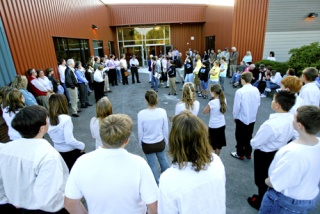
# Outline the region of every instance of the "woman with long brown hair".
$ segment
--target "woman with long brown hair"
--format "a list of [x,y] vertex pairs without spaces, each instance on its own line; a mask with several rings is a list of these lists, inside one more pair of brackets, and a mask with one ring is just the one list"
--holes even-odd
[[148,163],[152,171],[157,184],[159,183],[159,177],[158,166],[157,161],[160,164],[161,172],[164,172],[169,166],[166,156],[165,149],[166,144],[168,144],[168,122],[167,115],[165,109],[157,108],[158,100],[157,93],[153,90],[148,90],[145,94],[145,99],[148,104],[148,108],[140,111],[138,114],[138,136],[139,142],[146,157]]
[[95,145],[96,149],[103,145],[102,144],[102,143],[100,135],[100,126],[103,120],[108,116],[112,114],[112,105],[110,101],[107,97],[103,97],[97,102],[96,107],[96,117],[93,117],[90,122],[90,129],[92,137],[95,139]]
[[196,100],[196,95],[194,87],[194,84],[190,82],[188,82],[183,85],[182,94],[182,98],[181,102],[177,103],[176,107],[175,108],[175,115],[179,114],[180,113],[185,110],[189,110],[190,111],[195,115],[197,116],[199,111],[200,105],[199,101]]
[[7,93],[5,98],[6,100],[6,106],[4,106],[3,113],[3,115],[2,116],[6,123],[8,127],[8,135],[11,141],[13,140],[20,139],[21,137],[20,133],[14,129],[11,125],[11,123],[17,113],[24,107],[25,107],[25,102],[23,94],[17,89],[12,89],[11,91]]
[[226,111],[226,99],[221,87],[219,84],[213,84],[210,88],[211,95],[213,99],[208,104],[204,109],[203,112],[205,114],[210,113],[209,128],[209,133],[210,143],[212,147],[215,151],[215,154],[219,155],[220,153],[221,147],[226,146],[225,127],[225,123],[226,125],[224,114]]
[[160,178],[158,205],[158,213],[204,213],[225,213],[226,211],[225,172],[224,167],[219,157],[212,153],[212,148],[209,143],[208,138],[208,132],[206,126],[202,120],[188,111],[184,111],[173,118],[172,128],[169,137],[169,153],[172,158],[172,166],[163,173]]
[[48,133],[54,144],[55,149],[59,152],[65,161],[70,171],[77,158],[80,157],[84,152],[85,144],[75,139],[73,135],[73,125],[71,117],[68,114],[68,104],[67,100],[65,96],[61,94],[52,94],[49,99],[49,126]]

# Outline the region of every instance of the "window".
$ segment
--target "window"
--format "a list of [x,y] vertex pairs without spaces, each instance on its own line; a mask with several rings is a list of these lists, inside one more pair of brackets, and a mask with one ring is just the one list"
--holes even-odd
[[53,37],[53,40],[56,53],[57,60],[58,60],[62,58],[66,59],[66,60],[71,58],[75,60],[75,62],[77,61],[81,61],[82,65],[86,65],[86,63],[89,58],[90,54],[89,49],[88,40],[84,39],[64,38],[60,37]]
[[103,45],[103,41],[99,40],[95,40],[93,41],[94,51],[94,56],[98,56],[102,57],[104,56]]

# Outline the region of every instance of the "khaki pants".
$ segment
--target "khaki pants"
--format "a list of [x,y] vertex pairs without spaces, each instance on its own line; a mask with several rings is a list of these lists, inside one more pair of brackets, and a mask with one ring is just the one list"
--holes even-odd
[[176,92],[176,78],[175,77],[171,77],[170,79],[169,77],[170,85],[170,92],[171,94],[175,94]]
[[230,74],[228,75],[232,77],[235,72],[236,74],[237,66],[238,65],[230,65]]
[[39,105],[43,106],[44,107],[48,110],[49,110],[49,96],[39,96],[37,97],[36,98],[36,99]]
[[109,84],[109,79],[108,75],[106,75],[104,81],[105,79],[104,90],[105,92],[110,91]]
[[70,100],[71,104],[72,114],[77,114],[78,108],[77,104],[78,100],[78,90],[76,86],[74,89],[70,88],[67,88],[68,92],[69,92]]

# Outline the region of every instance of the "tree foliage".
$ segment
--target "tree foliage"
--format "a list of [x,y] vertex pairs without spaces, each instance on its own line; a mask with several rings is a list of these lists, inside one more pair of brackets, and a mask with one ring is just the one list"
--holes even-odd
[[270,60],[265,59],[260,61],[259,61],[255,63],[256,67],[258,67],[261,65],[259,64],[264,64],[266,66],[271,66],[273,70],[275,70],[281,73],[281,75],[284,75],[288,69],[289,68],[287,63],[285,62],[270,61]]

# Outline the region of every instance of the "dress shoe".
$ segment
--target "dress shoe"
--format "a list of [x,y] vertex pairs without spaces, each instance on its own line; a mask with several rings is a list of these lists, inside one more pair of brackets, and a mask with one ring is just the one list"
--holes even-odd
[[86,105],[81,105],[81,108],[88,108],[88,106]]
[[82,112],[82,110],[80,109],[78,109],[77,112]]
[[79,117],[79,114],[72,114],[73,117]]
[[110,93],[113,91],[109,90],[106,92]]
[[137,83],[142,83],[139,81],[137,81]]
[[86,106],[92,106],[92,104],[88,103],[86,103]]

